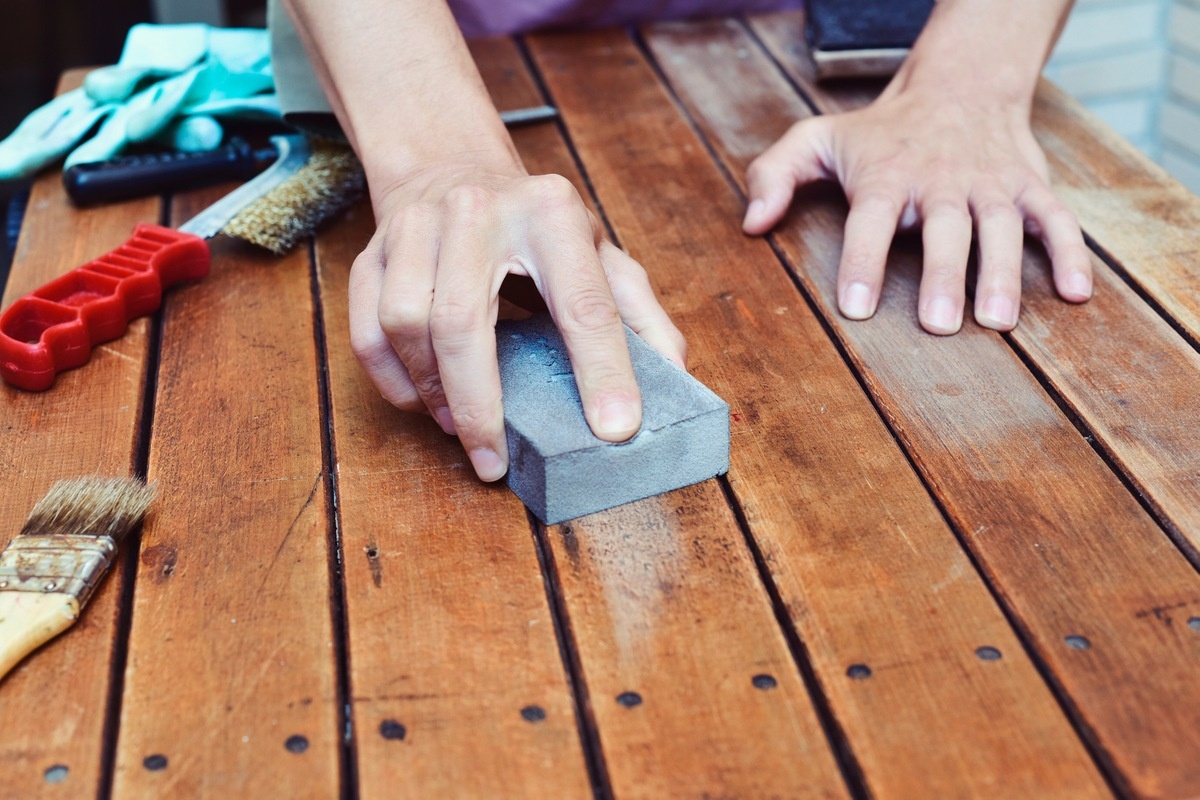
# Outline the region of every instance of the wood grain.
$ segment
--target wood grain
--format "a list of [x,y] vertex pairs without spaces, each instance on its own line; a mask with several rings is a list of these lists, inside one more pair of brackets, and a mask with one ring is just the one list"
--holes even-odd
[[[899,241],[892,251],[881,309],[870,322],[848,323],[837,314],[833,293],[845,213],[840,193],[825,187],[803,192],[775,236],[794,271],[833,329],[950,518],[1088,730],[1117,782],[1142,797],[1188,796],[1200,789],[1200,767],[1186,755],[1197,747],[1199,689],[1188,677],[1200,655],[1200,638],[1185,622],[1200,611],[1200,578],[1044,392],[999,335],[968,323],[957,336],[937,338],[921,333],[915,319],[919,254],[911,241]],[[770,133],[807,114],[806,107],[762,57],[748,49],[759,77],[730,87],[723,77],[731,67],[709,46],[702,61],[692,60],[693,80],[725,87],[695,93],[687,105],[740,185],[749,155],[770,145]],[[778,121],[754,127],[729,125],[743,106]],[[725,35],[741,37],[736,27],[722,26]]]
[[[113,789],[113,797],[338,796],[341,738],[330,599],[330,536],[322,446],[309,258],[305,248],[279,259],[229,240],[213,241],[213,271],[206,280],[176,293],[165,308],[149,471],[158,488],[157,511],[146,524],[138,568]],[[180,224],[228,190],[226,186],[175,198],[172,224]]]
[[[814,709],[745,542],[718,482],[714,480],[557,526],[547,532],[555,585],[560,588],[600,742],[611,790],[617,797],[843,797],[846,793]],[[493,42],[475,54],[499,108],[534,105],[543,101],[511,43]],[[588,189],[555,125],[515,130],[514,140],[529,171],[566,175],[586,198]]]
[[[995,603],[839,354],[765,242],[740,235],[740,203],[628,37],[613,33],[534,37],[530,47],[610,220],[625,246],[645,265],[664,305],[689,338],[693,372],[731,402],[734,422],[731,484],[826,697],[874,796],[1104,796],[1104,784]],[[696,571],[742,569],[726,539],[695,518],[698,499],[681,494],[675,518],[656,523],[652,537],[633,533],[648,524],[644,516],[572,526],[551,540],[567,592],[595,597],[578,628],[583,648],[609,648],[622,657],[606,682],[636,682],[638,645],[653,652],[677,641],[660,615],[638,619],[638,600],[669,609],[681,593],[706,610],[694,623],[701,629],[748,626],[741,604],[706,595]],[[721,689],[733,696],[747,686],[746,666],[734,663]],[[597,709],[616,719],[624,713],[597,691]],[[1004,654],[999,662],[983,662],[975,651],[988,645]],[[846,674],[864,663],[872,670],[866,681]],[[650,725],[639,718],[626,724],[636,737]],[[680,51],[679,71],[693,70],[687,53]],[[732,84],[745,77],[722,62]],[[743,125],[759,124],[747,107]],[[673,645],[686,653],[696,645]]]
[[1103,251],[1120,264],[1126,275],[1187,331],[1194,342],[1200,342],[1200,220],[1200,199],[1062,91],[1044,80],[1035,98],[1033,118],[1035,133],[1048,158],[1055,190],[1076,213],[1085,230],[1092,234]]
[[[119,561],[72,629],[27,658],[0,686],[0,799],[77,798],[99,792],[112,655],[122,583]],[[0,475],[4,475],[4,490],[0,495],[1,542],[4,546],[17,534],[33,506],[57,480],[88,475],[127,476],[133,471],[148,344],[147,319],[133,322],[123,337],[97,348],[86,366],[60,375],[51,391],[27,394],[0,383]],[[156,197],[82,211],[70,206],[58,170],[49,170],[34,183],[3,304],[4,308],[28,292],[122,243],[138,222],[158,222],[160,204]],[[79,86],[85,71],[75,71],[64,76],[59,92]],[[47,769],[65,767],[65,779],[55,783],[47,779]]]
[[456,439],[444,435],[429,418],[400,412],[382,399],[350,351],[346,288],[350,266],[375,229],[370,208],[363,204],[318,239],[317,254],[326,331],[347,599],[353,712],[357,731],[358,774],[362,797],[588,798],[592,795],[572,690],[561,656],[537,554],[525,509],[507,487],[480,483]]
[[[1010,338],[1071,407],[1176,536],[1184,540],[1195,564],[1200,563],[1200,426],[1180,422],[1200,418],[1200,354],[1100,259],[1094,256],[1095,298],[1079,307],[1058,300],[1050,279],[1050,264],[1043,248],[1035,242],[1025,248],[1021,322]],[[1082,218],[1094,240],[1111,254],[1121,253],[1127,272],[1146,285],[1169,286],[1175,304],[1163,303],[1187,323],[1184,306],[1199,306],[1200,268],[1184,247],[1199,248],[1200,201],[1166,178],[1158,168],[1110,132],[1049,83],[1043,82],[1038,95],[1036,126],[1050,144],[1055,187]],[[872,83],[845,86],[813,81],[794,20],[782,16],[757,20],[755,25],[785,68],[820,108],[850,110],[864,106],[873,96]],[[1151,191],[1158,200],[1139,214],[1131,212],[1131,193]],[[1121,202],[1127,211],[1114,217],[1086,214],[1090,208],[1111,208]]]

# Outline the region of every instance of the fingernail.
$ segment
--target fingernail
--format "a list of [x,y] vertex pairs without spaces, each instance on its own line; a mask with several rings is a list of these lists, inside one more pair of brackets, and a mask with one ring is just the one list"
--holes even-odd
[[872,303],[872,295],[870,287],[861,282],[855,282],[848,285],[843,292],[841,306],[843,315],[851,319],[861,320],[869,318],[873,312]]
[[994,295],[985,302],[981,317],[978,321],[986,326],[991,327],[1012,328],[1017,322],[1017,309],[1011,299],[1003,295]]
[[1092,283],[1089,277],[1085,274],[1081,272],[1075,272],[1068,278],[1068,290],[1074,295],[1083,298],[1090,298],[1092,291]]
[[749,225],[760,216],[765,206],[763,199],[755,199],[748,206],[744,219],[743,226]]
[[484,448],[471,449],[469,456],[474,468],[481,480],[489,482],[496,481],[503,477],[508,469],[497,453],[489,448]]
[[956,332],[961,328],[962,314],[962,309],[958,306],[948,297],[940,296],[931,299],[926,311],[926,327],[933,332],[943,334],[951,334]]
[[627,401],[621,400],[608,400],[601,405],[598,417],[599,434],[625,439],[633,435],[637,430],[640,424],[640,416],[635,406]]
[[433,415],[435,419],[444,432],[450,435],[456,435],[456,429],[451,412],[447,407],[441,407],[434,410]]

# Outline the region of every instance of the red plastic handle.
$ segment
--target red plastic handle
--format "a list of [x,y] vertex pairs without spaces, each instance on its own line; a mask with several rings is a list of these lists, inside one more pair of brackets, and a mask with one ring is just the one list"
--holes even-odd
[[109,253],[50,282],[13,303],[0,317],[0,376],[9,384],[28,391],[40,391],[50,388],[59,372],[82,366],[90,357],[92,346],[121,337],[131,320],[155,312],[161,303],[163,290],[177,283],[206,277],[210,268],[210,252],[206,241],[196,236],[151,224],[138,224],[127,242]]

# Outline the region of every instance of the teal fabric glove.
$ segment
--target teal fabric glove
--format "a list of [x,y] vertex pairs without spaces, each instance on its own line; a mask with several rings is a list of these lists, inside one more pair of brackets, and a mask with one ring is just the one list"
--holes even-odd
[[[222,29],[201,25],[136,25],[130,30],[119,63],[90,72],[81,88],[55,99],[31,114],[0,146],[0,180],[27,176],[69,152],[65,165],[105,160],[119,154],[128,143],[155,140],[186,151],[218,147],[224,135],[218,118],[243,117],[277,119],[281,116],[275,97],[266,30],[252,29]],[[102,121],[92,138],[83,139]]]

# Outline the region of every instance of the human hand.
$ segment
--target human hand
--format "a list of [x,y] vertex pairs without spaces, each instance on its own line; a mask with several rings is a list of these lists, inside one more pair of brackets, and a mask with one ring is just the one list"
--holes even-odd
[[561,332],[572,363],[588,423],[598,438],[616,442],[632,437],[641,425],[641,399],[631,366],[622,320],[652,346],[683,367],[686,355],[685,342],[657,301],[642,267],[607,240],[569,180],[557,175],[528,176],[517,164],[511,169],[470,165],[443,165],[422,171],[374,194],[378,230],[352,267],[349,289],[351,346],[384,398],[403,410],[430,412],[443,430],[460,438],[480,479],[491,482],[504,476],[508,461],[494,329],[498,314],[500,285],[508,274],[531,277]]
[[1030,130],[1027,105],[997,103],[982,91],[949,96],[925,88],[908,89],[892,84],[875,103],[858,111],[800,121],[752,163],[748,173],[750,203],[743,225],[746,233],[764,234],[783,217],[797,186],[824,179],[838,179],[850,202],[838,275],[837,295],[840,312],[850,319],[868,319],[877,309],[888,251],[896,230],[921,226],[925,255],[917,309],[921,326],[933,334],[953,334],[961,328],[973,224],[979,246],[974,312],[977,323],[1000,331],[1014,328],[1020,309],[1023,230],[1041,238],[1050,256],[1057,293],[1070,302],[1085,302],[1092,294],[1091,260],[1074,215],[1050,190],[1045,159]]

